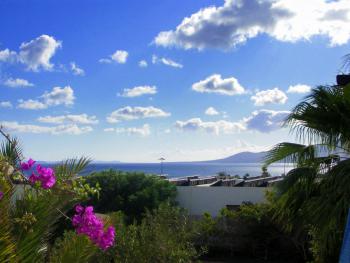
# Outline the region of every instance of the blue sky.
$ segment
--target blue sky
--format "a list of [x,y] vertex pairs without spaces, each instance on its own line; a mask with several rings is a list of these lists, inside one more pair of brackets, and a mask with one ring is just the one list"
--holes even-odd
[[221,158],[242,151],[257,151],[264,150],[281,141],[294,141],[294,136],[279,126],[284,117],[314,86],[321,84],[333,84],[342,62],[342,56],[349,53],[350,27],[350,0],[335,1],[311,0],[306,3],[300,0],[248,1],[231,0],[223,1],[67,1],[13,1],[5,0],[0,3],[1,14],[0,53],[0,122],[5,130],[21,138],[26,156],[42,160],[56,160],[83,155],[99,160],[115,160],[131,162],[155,162],[162,155],[169,161],[185,161]]

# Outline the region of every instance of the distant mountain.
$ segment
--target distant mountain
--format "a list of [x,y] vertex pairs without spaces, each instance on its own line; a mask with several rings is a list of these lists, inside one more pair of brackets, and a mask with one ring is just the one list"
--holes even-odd
[[226,158],[215,160],[208,161],[208,162],[225,163],[259,163],[263,162],[263,160],[267,152],[241,152],[236,154],[235,154]]

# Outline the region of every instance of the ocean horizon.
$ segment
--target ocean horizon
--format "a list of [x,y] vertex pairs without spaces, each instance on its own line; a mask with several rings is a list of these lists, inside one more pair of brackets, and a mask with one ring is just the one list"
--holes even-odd
[[[198,175],[199,176],[210,176],[215,175],[220,172],[224,172],[231,175],[237,175],[242,177],[247,174],[251,176],[257,176],[261,174],[262,163],[226,163],[204,162],[165,162],[163,165],[163,174],[167,175],[168,178],[174,178]],[[160,163],[124,163],[120,162],[116,163],[109,163],[91,163],[80,175],[84,176],[92,173],[110,169],[131,172],[143,172],[147,174],[161,174],[161,167]],[[278,164],[273,164],[268,167],[268,172],[273,176],[279,176],[293,169],[293,164],[289,164],[277,163]]]

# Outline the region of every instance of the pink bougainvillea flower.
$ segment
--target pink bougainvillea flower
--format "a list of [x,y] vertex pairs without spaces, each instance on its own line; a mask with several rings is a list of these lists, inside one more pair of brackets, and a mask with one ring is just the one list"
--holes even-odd
[[104,226],[103,221],[94,214],[92,205],[85,208],[79,205],[75,207],[76,214],[73,216],[72,221],[73,225],[76,229],[77,234],[84,234],[88,236],[90,240],[98,246],[103,250],[105,250],[112,246],[113,246],[115,238],[115,228],[111,226],[104,232]]
[[39,176],[36,176],[33,172],[29,178],[30,183],[34,184],[35,182],[39,180],[38,177]]
[[28,170],[32,168],[32,167],[35,163],[35,162],[34,160],[30,158],[27,162],[22,162],[21,165],[21,169],[24,170]]
[[[37,182],[38,180],[41,184],[41,188],[48,189],[54,186],[56,182],[56,179],[53,168],[48,168],[42,167],[39,163],[36,167],[36,175],[33,171],[29,178],[29,182],[33,184]],[[22,163],[21,166],[22,170],[28,170],[32,168],[35,162],[34,160],[30,159],[29,159],[27,163]]]
[[3,198],[4,194],[1,190],[0,193],[0,200]]

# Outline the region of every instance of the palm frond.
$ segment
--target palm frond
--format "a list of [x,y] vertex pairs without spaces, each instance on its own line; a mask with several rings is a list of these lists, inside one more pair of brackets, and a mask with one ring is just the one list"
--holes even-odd
[[311,199],[319,191],[319,187],[317,183],[317,171],[312,168],[303,167],[291,170],[287,175],[284,180],[277,184],[275,191],[278,197],[275,206],[275,217],[278,221],[283,222],[287,230],[291,230],[294,227],[303,222],[305,223],[306,219],[304,212],[307,201]]
[[86,157],[80,157],[79,159],[77,158],[68,159],[64,161],[55,167],[55,170],[56,176],[61,177],[67,179],[71,179],[75,177],[87,167],[91,161],[91,159]]
[[4,194],[4,195],[0,202],[0,262],[16,262],[16,243],[13,237],[12,233],[12,229],[11,218],[9,213],[11,204],[11,200],[13,197],[14,192],[11,184],[9,184],[6,180],[2,180],[1,175],[0,176],[0,189]]
[[350,54],[346,54],[348,55],[343,56],[343,62],[341,68],[341,70],[345,71],[346,73],[350,73]]
[[312,90],[311,94],[305,98],[305,100],[296,106],[286,120],[285,126],[286,125],[291,127],[291,131],[295,133],[300,141],[310,144],[327,144],[331,147],[336,147],[340,145],[345,145],[350,146],[350,104],[344,95],[344,90],[342,87],[334,86],[320,86]]
[[96,246],[92,244],[90,240],[84,235],[78,235],[73,232],[66,232],[62,238],[57,242],[51,252],[50,263],[62,263],[69,262],[80,263],[84,263],[91,262],[93,257],[98,250]]
[[19,139],[7,137],[10,139],[7,139],[1,143],[0,150],[0,155],[2,155],[11,165],[16,166],[19,164],[22,158],[22,148],[18,140]]
[[323,145],[306,145],[293,143],[283,142],[275,146],[269,151],[267,153],[265,157],[265,165],[269,165],[279,161],[283,161],[289,163],[295,163],[299,166],[303,166],[308,165],[314,161],[317,158],[318,152],[321,148],[327,148]]
[[[17,241],[17,254],[21,262],[39,262],[46,258],[49,246],[49,240],[56,226],[57,221],[62,217],[61,211],[66,212],[72,201],[70,195],[58,195],[49,191],[41,192],[36,192],[30,187],[24,191],[24,193],[21,199],[17,200],[12,212],[12,218],[17,218],[16,222],[17,222],[14,233]],[[32,224],[26,225],[20,224],[26,215],[30,215],[31,219],[33,220]],[[23,221],[29,222],[28,217]]]

